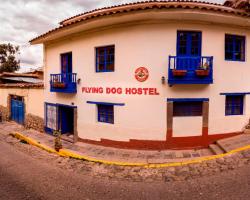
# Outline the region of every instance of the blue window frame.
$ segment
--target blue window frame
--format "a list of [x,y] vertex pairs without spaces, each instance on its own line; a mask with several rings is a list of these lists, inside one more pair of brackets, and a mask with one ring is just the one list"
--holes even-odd
[[67,52],[69,53],[65,53],[61,54],[61,73],[72,73],[72,52]]
[[112,72],[114,71],[115,55],[115,47],[114,45],[110,45],[110,46],[101,47],[97,47],[96,50],[96,72]]
[[113,105],[109,105],[99,104],[97,105],[98,113],[98,122],[100,122],[114,124],[114,107]]
[[227,96],[226,97],[225,114],[226,115],[243,115],[244,96],[245,95],[229,95]]
[[241,36],[235,35],[226,34],[225,37],[225,60],[238,61],[245,61],[245,36]]
[[202,35],[201,32],[197,31],[178,31],[177,34],[177,56],[180,57],[182,56],[187,57],[194,57],[201,56],[201,39]]
[[175,101],[177,102],[173,102],[173,115],[174,117],[183,116],[202,116],[202,109],[203,101]]

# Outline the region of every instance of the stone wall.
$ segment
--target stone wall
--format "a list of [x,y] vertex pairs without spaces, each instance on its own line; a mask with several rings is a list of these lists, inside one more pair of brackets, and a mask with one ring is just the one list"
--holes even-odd
[[2,117],[2,121],[9,121],[10,115],[10,113],[8,107],[2,106],[0,104],[0,114]]
[[30,114],[27,114],[25,117],[25,125],[24,123],[25,128],[30,129],[32,129],[42,132],[44,131],[44,119],[40,117]]
[[[205,176],[209,176],[235,169],[250,164],[250,150],[244,150],[246,151],[236,153],[212,160],[202,162],[173,167],[154,168],[134,167],[120,166],[101,164],[95,164],[88,162],[83,163],[87,166],[83,167],[81,164],[81,169],[89,169],[90,173],[94,176],[106,178],[116,178],[124,180],[131,180],[141,182],[141,181],[145,182],[162,181],[168,182],[177,181],[182,181],[192,179],[194,179]],[[71,159],[71,162],[78,162],[77,160]],[[71,163],[71,167],[73,164]]]

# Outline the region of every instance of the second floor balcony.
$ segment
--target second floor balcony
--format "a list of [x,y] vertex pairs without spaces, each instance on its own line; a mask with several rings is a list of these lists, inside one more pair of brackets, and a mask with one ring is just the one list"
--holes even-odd
[[62,73],[58,74],[50,74],[50,91],[53,92],[71,93],[76,93],[77,91],[76,76],[78,75],[75,73]]
[[181,57],[175,56],[169,56],[168,77],[168,81],[169,85],[180,84],[212,84],[213,82],[213,57],[211,56],[199,56],[195,57],[187,56],[179,56]]

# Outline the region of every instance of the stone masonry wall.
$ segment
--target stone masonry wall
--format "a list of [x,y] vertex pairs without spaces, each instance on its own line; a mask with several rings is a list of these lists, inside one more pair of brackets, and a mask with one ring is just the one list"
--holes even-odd
[[[205,176],[209,176],[230,170],[238,168],[250,163],[250,150],[245,150],[245,151],[225,156],[225,157],[207,161],[180,166],[173,167],[153,168],[136,167],[120,166],[101,164],[94,164],[90,162],[86,162],[84,167],[81,166],[81,169],[88,169],[93,176],[107,178],[113,178],[113,177],[124,180],[132,180],[136,182],[144,182],[163,181],[167,182],[178,181],[182,181],[186,180],[193,179]],[[70,162],[81,162],[76,160],[72,159]],[[72,163],[71,166],[75,166]]]
[[25,128],[29,129],[33,129],[41,132],[44,132],[44,119],[42,118],[31,114],[27,114],[25,117],[25,125],[24,123]]
[[2,117],[2,121],[9,121],[10,115],[10,113],[8,107],[2,106],[0,104],[0,114]]

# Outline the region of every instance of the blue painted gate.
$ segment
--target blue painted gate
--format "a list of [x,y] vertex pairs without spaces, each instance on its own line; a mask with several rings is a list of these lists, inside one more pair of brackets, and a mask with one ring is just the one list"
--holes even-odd
[[16,123],[23,124],[24,122],[24,102],[20,100],[12,99],[11,100],[11,118],[12,120],[18,122]]

